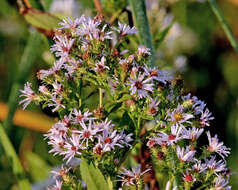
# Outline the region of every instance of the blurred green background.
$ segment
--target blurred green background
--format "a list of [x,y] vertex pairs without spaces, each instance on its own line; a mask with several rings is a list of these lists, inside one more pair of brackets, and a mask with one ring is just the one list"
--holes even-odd
[[[156,55],[158,63],[161,68],[172,69],[176,75],[181,75],[184,79],[186,91],[191,93],[206,101],[208,108],[212,111],[215,118],[210,127],[211,131],[217,134],[232,149],[232,153],[229,158],[228,165],[231,169],[232,177],[232,189],[238,188],[238,177],[236,173],[238,169],[238,101],[237,97],[238,91],[238,54],[234,52],[221,27],[213,14],[209,5],[206,1],[184,0],[146,0],[147,12],[156,49]],[[42,111],[39,106],[30,105],[27,109],[31,112],[17,112],[18,116],[14,121],[14,126],[9,135],[31,182],[35,190],[41,189],[45,189],[44,183],[51,183],[47,180],[49,177],[49,170],[61,163],[58,159],[49,154],[47,145],[43,138],[42,131],[46,130],[52,122],[56,120],[52,114],[47,110]],[[3,120],[6,116],[7,109],[6,104],[8,101],[12,85],[16,79],[23,53],[30,35],[35,29],[29,24],[19,12],[20,9],[15,0],[0,0],[0,119]],[[30,3],[32,7],[48,11],[61,17],[66,16],[78,17],[82,14],[89,15],[95,15],[97,11],[93,0],[46,0],[36,1],[31,0],[27,1],[22,1],[25,6]],[[30,70],[29,75],[25,75],[23,81],[27,80],[32,82],[35,87],[39,85],[35,77],[38,70],[49,66],[54,59],[49,50],[51,42],[42,34],[41,41],[35,49],[33,65]],[[131,13],[127,0],[101,0],[101,6],[106,19],[113,23],[118,20],[132,24]],[[4,154],[2,148],[0,148],[0,190],[11,189],[18,189],[15,178],[11,170],[11,163]],[[238,40],[238,0],[220,0],[218,3],[233,32]],[[167,29],[169,30],[162,43],[158,34]]]

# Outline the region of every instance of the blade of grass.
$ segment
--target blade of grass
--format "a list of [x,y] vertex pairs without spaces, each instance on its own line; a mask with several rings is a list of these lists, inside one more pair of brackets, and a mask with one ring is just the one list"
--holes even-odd
[[0,125],[0,143],[1,143],[4,150],[7,156],[12,162],[12,168],[13,172],[15,175],[18,181],[19,186],[21,190],[31,190],[31,187],[29,181],[28,181],[23,169],[16,153],[13,146],[10,141],[1,123]]
[[238,53],[238,43],[233,33],[232,32],[232,31],[225,19],[219,7],[216,2],[216,0],[208,0],[209,3],[211,7],[213,12],[217,18],[227,37],[230,42],[230,43],[236,52]]
[[30,35],[26,46],[23,53],[15,80],[11,88],[10,95],[9,94],[8,104],[9,108],[8,115],[4,122],[4,127],[9,135],[11,131],[11,127],[13,123],[13,119],[15,111],[16,111],[19,99],[19,89],[22,88],[22,87],[26,80],[26,78],[31,70],[32,67],[34,62],[37,57],[38,52],[38,48],[40,44],[41,40],[41,36],[40,35],[37,31],[33,31]]
[[129,0],[133,15],[135,23],[136,26],[139,32],[140,42],[141,43],[151,50],[150,63],[151,66],[156,66],[154,54],[154,49],[152,41],[152,37],[147,17],[146,10],[145,1],[143,0]]

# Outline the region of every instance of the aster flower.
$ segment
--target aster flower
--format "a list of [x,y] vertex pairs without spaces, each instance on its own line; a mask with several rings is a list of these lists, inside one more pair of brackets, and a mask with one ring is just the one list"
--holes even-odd
[[47,137],[47,135],[45,135],[48,139],[49,137],[48,145],[51,145],[52,147],[50,151],[48,152],[50,153],[54,153],[54,155],[57,155],[62,153],[63,151],[63,147],[65,144],[65,139],[62,138],[62,136],[51,136],[50,133]]
[[105,65],[105,62],[106,60],[104,56],[101,58],[101,61],[96,62],[96,66],[93,70],[97,73],[102,73],[106,71],[104,70],[110,70],[110,68],[109,67]]
[[59,23],[59,25],[63,26],[58,29],[69,29],[74,30],[85,20],[85,16],[83,14],[79,19],[77,18],[74,20],[73,21],[70,17],[66,17],[68,18],[61,20],[63,21]]
[[183,128],[184,127],[182,127],[178,125],[172,125],[171,128],[171,134],[169,134],[169,135],[163,132],[158,133],[158,137],[155,137],[154,139],[156,143],[156,144],[163,145],[161,146],[165,145],[167,146],[172,145],[178,141],[184,138],[182,137],[184,136],[181,136]]
[[127,84],[130,85],[130,89],[129,90],[131,91],[131,95],[137,94],[138,98],[140,99],[148,96],[148,92],[153,92],[153,83],[151,83],[151,79],[143,79],[146,77],[143,75],[139,75],[138,78],[133,78],[135,79],[130,78],[130,83]]
[[133,135],[132,133],[128,134],[126,134],[125,135],[124,130],[123,130],[121,131],[119,136],[121,137],[119,141],[119,142],[121,145],[125,145],[127,147],[131,147],[131,146],[130,142],[134,140],[131,138]]
[[181,162],[183,162],[192,161],[194,158],[194,156],[196,152],[195,150],[190,150],[190,146],[187,146],[185,150],[183,146],[182,148],[179,146],[177,146],[176,149],[177,156]]
[[67,168],[62,165],[60,169],[52,171],[51,172],[54,176],[54,178],[57,178],[58,176],[62,177],[68,173],[71,168],[72,167]]
[[151,49],[144,47],[146,46],[141,45],[139,47],[138,45],[137,55],[140,56],[147,56],[151,55],[150,50]]
[[192,167],[192,168],[194,172],[203,173],[206,171],[207,167],[207,165],[206,164],[201,162],[201,160],[199,160],[195,159],[195,162],[193,166]]
[[53,68],[51,68],[48,70],[40,70],[38,73],[40,79],[42,80],[47,77],[54,74],[58,73],[64,65],[64,60],[62,59],[60,59],[55,62],[54,63],[52,67]]
[[58,122],[56,123],[55,123],[49,131],[48,134],[44,135],[48,138],[54,138],[55,136],[60,137],[64,139],[66,138],[68,129],[63,122]]
[[53,91],[54,96],[55,95],[58,95],[62,93],[63,89],[63,85],[57,82],[56,82],[52,84],[53,88],[54,93]]
[[216,158],[216,156],[212,156],[210,159],[206,159],[205,157],[205,163],[208,169],[209,169],[215,173],[217,176],[218,174],[216,173],[223,172],[227,171],[226,165],[224,161],[222,160],[217,161]]
[[146,173],[152,169],[149,168],[147,169],[142,172],[141,169],[141,165],[138,165],[138,167],[133,167],[132,170],[129,170],[125,168],[122,168],[122,171],[121,171],[119,176],[117,177],[122,178],[116,181],[120,181],[122,182],[122,186],[127,185],[125,186],[135,185],[142,176]]
[[76,33],[81,36],[87,39],[87,40],[91,40],[95,39],[99,40],[99,35],[100,31],[99,28],[98,28],[101,23],[100,21],[96,19],[92,19],[88,17],[87,17],[77,29]]
[[47,87],[43,85],[39,86],[39,90],[38,88],[39,92],[40,92],[45,95],[50,96],[51,95]]
[[92,125],[92,120],[89,120],[89,123],[87,124],[86,125],[84,121],[80,122],[80,126],[82,127],[82,130],[73,130],[72,132],[76,134],[79,134],[78,138],[82,139],[82,143],[81,143],[82,145],[84,141],[86,141],[86,145],[88,148],[88,142],[89,140],[94,141],[94,136],[101,130],[99,129],[94,127],[93,123]]
[[149,113],[152,115],[156,115],[156,114],[158,111],[158,106],[160,102],[161,101],[157,101],[158,98],[157,97],[153,100],[154,99],[150,98],[151,102],[149,105]]
[[189,139],[194,142],[195,141],[199,138],[202,133],[203,133],[204,129],[200,129],[195,127],[194,127],[187,129],[185,128],[183,131],[183,136],[185,139]]
[[188,113],[184,113],[184,108],[180,105],[178,105],[176,109],[171,112],[168,111],[167,115],[166,118],[167,116],[167,121],[175,122],[175,123],[183,126],[183,123],[192,124],[191,120],[190,122],[189,120],[195,117],[193,115]]
[[90,117],[88,117],[92,115],[92,113],[88,111],[87,111],[83,113],[82,114],[81,110],[76,110],[78,109],[74,108],[72,114],[73,118],[72,119],[72,123],[77,124],[79,124],[81,122],[85,122],[90,120],[94,120],[96,118]]
[[75,39],[68,39],[66,36],[56,35],[54,41],[55,39],[55,44],[52,46],[50,50],[54,53],[55,53],[56,57],[60,57],[64,59],[65,60],[67,60],[70,53],[72,47],[74,43]]
[[56,180],[56,184],[52,187],[50,188],[46,188],[49,190],[61,190],[63,182],[59,180]]
[[121,37],[132,34],[136,34],[138,32],[134,26],[132,28],[129,26],[125,24],[120,24],[122,23],[118,22],[119,29],[118,29],[114,27],[112,27],[115,31],[119,32],[119,34]]
[[53,95],[51,99],[52,103],[48,104],[48,107],[56,107],[51,111],[54,112],[60,108],[64,108],[65,110],[65,107],[62,103],[62,97],[60,96]]
[[64,147],[65,150],[60,153],[60,155],[64,155],[64,159],[62,160],[67,160],[66,164],[67,163],[71,160],[71,159],[77,155],[81,155],[81,149],[83,149],[82,145],[81,147],[80,139],[79,135],[73,134],[72,133],[71,139],[70,137],[69,141],[66,141]]
[[219,142],[219,139],[218,139],[216,134],[214,137],[211,137],[210,133],[208,130],[207,135],[209,143],[209,145],[207,149],[210,152],[214,152],[218,153],[224,160],[224,156],[226,156],[227,157],[230,153],[229,149],[230,151],[230,148],[227,148],[224,144],[223,142]]
[[105,152],[110,151],[116,148],[115,147],[115,146],[122,147],[120,148],[124,147],[119,143],[119,141],[121,138],[121,137],[118,133],[117,135],[117,130],[112,131],[112,132],[106,129],[102,131],[104,132],[103,133],[102,135],[100,134],[97,136],[99,141],[103,144],[103,151]]
[[208,109],[206,109],[204,113],[202,110],[201,114],[202,113],[200,118],[200,122],[201,126],[210,126],[210,125],[209,121],[214,119],[215,118],[211,116],[211,111],[210,113]]
[[24,86],[24,89],[23,90],[19,90],[22,94],[18,97],[24,97],[26,98],[22,100],[18,103],[20,104],[23,104],[23,109],[25,109],[37,96],[33,90],[31,88],[31,83],[27,82]]
[[166,70],[158,70],[158,68],[144,67],[145,73],[145,75],[151,78],[156,81],[163,82],[161,83],[166,83],[172,79],[172,77],[171,72],[170,72]]
[[212,189],[216,190],[230,190],[231,188],[231,186],[227,186],[229,182],[229,179],[226,179],[222,176],[218,175],[218,178],[217,176],[214,188],[211,189],[214,190]]

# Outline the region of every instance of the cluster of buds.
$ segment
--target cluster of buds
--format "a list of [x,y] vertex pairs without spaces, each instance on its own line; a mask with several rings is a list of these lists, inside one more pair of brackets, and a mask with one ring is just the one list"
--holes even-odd
[[[55,43],[51,48],[57,59],[49,70],[41,70],[36,74],[42,84],[36,93],[32,90],[29,82],[25,84],[24,89],[20,91],[25,99],[20,101],[24,109],[32,102],[40,104],[44,107],[48,107],[58,114],[60,120],[55,124],[45,136],[51,148],[50,152],[60,156],[67,164],[73,159],[84,158],[93,163],[100,169],[104,176],[112,179],[114,188],[125,188],[133,186],[143,189],[142,175],[150,170],[150,166],[142,172],[140,167],[129,170],[124,168],[118,180],[114,179],[130,151],[137,143],[145,143],[145,139],[149,140],[147,144],[153,156],[156,155],[157,162],[161,162],[161,171],[168,170],[171,180],[178,181],[176,188],[180,189],[207,184],[211,188],[217,189],[222,188],[229,190],[227,172],[224,159],[229,153],[229,149],[217,140],[217,136],[213,137],[207,132],[209,146],[198,147],[198,139],[210,124],[212,117],[204,102],[190,95],[182,96],[182,79],[173,79],[169,71],[148,67],[148,59],[151,50],[141,45],[135,49],[129,50],[124,48],[130,41],[130,35],[137,33],[136,29],[127,25],[119,23],[117,27],[112,27],[100,17],[90,18],[82,16],[78,19],[73,20],[69,18],[61,23],[61,27],[56,31],[54,39]],[[49,189],[62,189],[78,186],[80,175],[77,175],[77,168],[73,168],[71,172],[65,168],[57,180],[57,185]],[[155,125],[147,130],[142,137],[141,132],[149,121],[153,121]],[[217,162],[215,153],[223,159]],[[177,176],[183,180],[176,180],[171,176]]]

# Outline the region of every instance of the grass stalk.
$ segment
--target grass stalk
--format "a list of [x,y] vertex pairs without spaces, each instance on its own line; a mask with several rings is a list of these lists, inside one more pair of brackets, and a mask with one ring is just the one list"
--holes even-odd
[[1,123],[0,126],[0,142],[5,152],[7,157],[11,160],[12,164],[11,163],[13,172],[14,173],[18,181],[19,186],[21,190],[31,190],[31,187],[29,182],[25,174],[21,164],[15,151],[13,146],[10,141]]
[[216,4],[216,0],[208,0],[209,3],[211,7],[213,12],[217,18],[227,37],[230,42],[231,45],[238,54],[238,43],[233,33],[232,32],[232,31],[225,19],[217,3]]
[[18,105],[19,97],[19,89],[23,87],[23,85],[26,81],[26,78],[29,74],[33,65],[33,64],[37,57],[38,51],[39,46],[41,41],[41,37],[39,33],[37,31],[33,31],[30,35],[19,65],[19,67],[13,84],[11,88],[10,94],[8,100],[9,111],[8,112],[7,118],[5,119],[3,124],[8,134],[10,134],[13,122],[13,118]]

